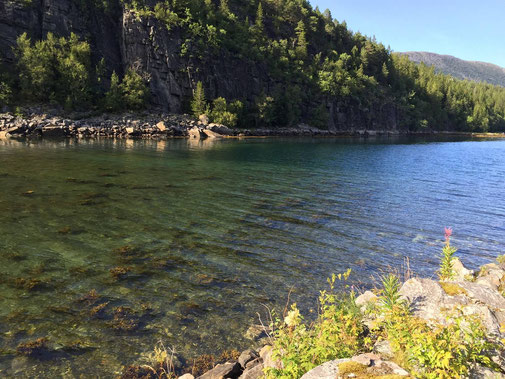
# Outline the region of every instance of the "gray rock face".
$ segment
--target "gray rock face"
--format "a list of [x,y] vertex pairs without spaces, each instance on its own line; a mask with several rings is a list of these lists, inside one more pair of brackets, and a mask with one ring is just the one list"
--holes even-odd
[[447,315],[459,309],[466,315],[476,315],[482,322],[490,334],[496,335],[500,334],[500,323],[505,317],[505,298],[495,290],[488,287],[467,281],[461,282],[450,282],[449,284],[455,286],[465,293],[452,296],[448,295],[443,289],[439,283],[429,279],[423,279],[413,278],[404,283],[399,293],[410,302],[412,311],[414,315],[428,321],[433,321],[444,325],[447,324]]

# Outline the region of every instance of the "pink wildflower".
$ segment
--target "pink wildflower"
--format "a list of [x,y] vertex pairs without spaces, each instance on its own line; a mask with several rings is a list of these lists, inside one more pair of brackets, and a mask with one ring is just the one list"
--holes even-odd
[[452,228],[448,227],[446,227],[444,228],[445,234],[445,239],[447,242],[450,238],[452,234]]

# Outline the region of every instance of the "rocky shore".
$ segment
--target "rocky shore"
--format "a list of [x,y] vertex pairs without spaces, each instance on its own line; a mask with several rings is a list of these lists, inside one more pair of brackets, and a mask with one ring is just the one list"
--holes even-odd
[[[24,112],[23,116],[10,113],[0,113],[0,139],[9,138],[128,138],[151,139],[186,138],[206,139],[240,137],[297,136],[357,136],[361,137],[376,136],[394,136],[406,133],[395,130],[374,130],[356,129],[341,131],[322,130],[305,124],[287,128],[260,128],[248,129],[230,128],[226,126],[210,123],[206,117],[202,116],[198,121],[187,115],[159,113],[129,114],[116,115],[108,114],[93,116],[86,114],[76,114],[71,117],[64,117],[49,112],[45,113],[39,111],[31,112]],[[422,133],[408,133],[411,134],[433,134],[434,132],[427,131]],[[505,137],[502,133],[500,137]]]
[[[401,298],[408,303],[413,316],[434,325],[447,325],[455,321],[447,315],[454,311],[467,316],[475,316],[480,319],[487,333],[487,339],[494,342],[502,341],[505,336],[505,259],[502,255],[497,262],[482,266],[478,272],[466,269],[458,259],[453,261],[454,278],[449,281],[441,281],[425,278],[412,277],[404,282],[399,292]],[[397,355],[389,340],[378,339],[370,350],[350,358],[329,361],[305,373],[301,379],[375,378],[414,378],[415,374],[406,370],[395,363]],[[284,364],[273,357],[271,330],[260,325],[255,325],[250,327],[246,334],[256,346],[243,352],[203,373],[196,371],[179,376],[179,379],[220,379],[224,378],[243,379],[256,379],[264,377],[269,368],[282,369]],[[471,379],[484,378],[505,378],[505,351],[501,349],[489,353],[496,368],[493,370],[475,363],[466,377]],[[366,291],[354,300],[364,314],[363,321],[369,331],[374,329],[373,325],[379,316],[367,312],[371,305],[381,301],[375,291]],[[123,379],[164,377],[159,376],[160,372],[149,366],[129,366],[122,375]]]

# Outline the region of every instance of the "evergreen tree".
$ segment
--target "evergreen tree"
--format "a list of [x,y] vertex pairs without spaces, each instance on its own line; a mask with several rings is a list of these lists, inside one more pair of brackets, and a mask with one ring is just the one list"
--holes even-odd
[[208,106],[206,101],[205,94],[202,82],[198,81],[191,104],[191,108],[194,116],[198,118],[200,115],[209,113],[208,112]]

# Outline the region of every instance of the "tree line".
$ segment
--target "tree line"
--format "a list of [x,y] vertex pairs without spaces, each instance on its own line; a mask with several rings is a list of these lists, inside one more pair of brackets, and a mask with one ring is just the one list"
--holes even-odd
[[[416,130],[505,131],[505,88],[479,83],[460,80],[437,72],[431,67],[411,63],[407,57],[398,55],[374,39],[349,30],[345,22],[336,21],[329,10],[322,12],[304,0],[116,0],[103,3],[95,0],[79,0],[106,13],[112,9],[126,8],[140,18],[154,18],[169,31],[178,34],[179,53],[188,63],[188,69],[197,71],[203,69],[208,60],[226,56],[239,58],[246,64],[264,66],[273,84],[252,102],[241,99],[220,99],[211,107],[226,113],[224,121],[246,125],[285,126],[304,122],[321,127],[327,126],[329,114],[328,103],[337,104],[339,109],[352,109],[363,113],[388,106],[395,107],[402,128]],[[18,41],[18,78],[10,82],[0,79],[0,103],[8,99],[30,99],[39,92],[33,86],[41,86],[40,80],[46,81],[44,97],[69,106],[86,103],[90,97],[103,98],[105,108],[113,109],[138,108],[147,104],[147,93],[140,89],[141,84],[145,86],[148,78],[133,69],[129,70],[121,82],[117,76],[104,81],[100,62],[91,65],[88,44],[72,36],[66,40],[48,36],[47,40],[31,43],[26,36]],[[41,48],[43,44],[56,45],[57,49]],[[35,82],[31,79],[34,75],[38,78]]]

